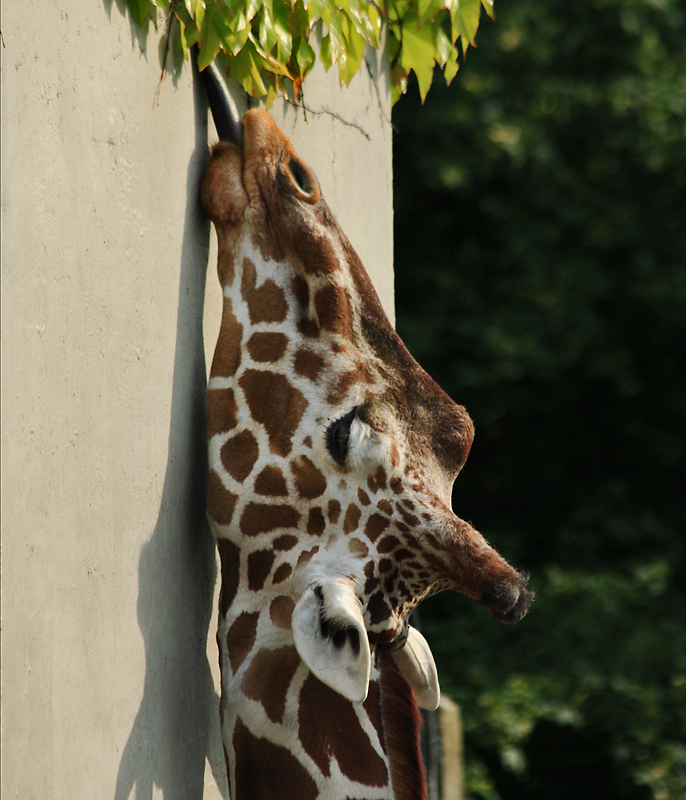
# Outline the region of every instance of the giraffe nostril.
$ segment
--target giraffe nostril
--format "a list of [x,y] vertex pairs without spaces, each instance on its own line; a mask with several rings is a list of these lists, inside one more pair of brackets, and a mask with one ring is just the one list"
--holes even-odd
[[525,588],[528,579],[520,575],[520,581],[514,584],[504,583],[491,588],[482,598],[480,602],[488,608],[491,617],[499,621],[511,624],[518,622],[525,616],[535,595]]

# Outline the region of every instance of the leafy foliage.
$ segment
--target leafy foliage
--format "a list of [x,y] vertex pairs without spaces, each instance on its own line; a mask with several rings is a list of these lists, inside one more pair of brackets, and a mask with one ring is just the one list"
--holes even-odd
[[336,64],[340,82],[348,85],[361,68],[367,44],[377,49],[382,46],[382,25],[387,24],[393,103],[406,90],[409,74],[415,72],[423,101],[431,85],[435,66],[441,67],[448,85],[458,71],[461,52],[474,42],[482,4],[492,15],[492,2],[488,0],[390,0],[382,7],[374,0],[183,0],[127,0],[132,16],[143,27],[162,9],[173,26],[169,26],[172,46],[179,47],[187,61],[190,47],[199,45],[198,65],[201,70],[220,56],[231,76],[253,97],[265,97],[268,107],[277,95],[291,93],[297,101],[304,79],[316,61],[315,46],[326,71]]
[[685,465],[686,361],[686,12],[678,0],[521,0],[500,10],[497,25],[482,25],[478,44],[450,91],[437,85],[419,114],[417,90],[410,90],[394,109],[396,292],[399,331],[419,361],[474,417],[478,436],[453,495],[456,512],[473,523],[517,566],[529,568],[538,597],[526,619],[513,629],[500,627],[466,599],[442,594],[422,605],[422,622],[436,655],[444,688],[464,706],[470,797],[493,799],[678,800],[686,796],[686,545]]

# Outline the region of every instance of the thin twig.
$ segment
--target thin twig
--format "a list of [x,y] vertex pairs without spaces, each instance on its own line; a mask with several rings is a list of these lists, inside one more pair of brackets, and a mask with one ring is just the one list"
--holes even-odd
[[365,57],[364,61],[369,77],[374,87],[376,93],[378,105],[383,119],[392,127],[393,131],[397,133],[397,128],[393,125],[392,120],[387,117],[387,116],[380,97],[380,92],[376,78],[373,74],[370,66]]
[[161,89],[161,86],[166,74],[166,66],[170,48],[171,38],[171,27],[173,23],[174,15],[170,9],[167,21],[165,34],[166,38],[165,48],[161,72],[160,78],[156,94],[156,105],[159,105],[159,101]]
[[359,132],[369,141],[371,141],[370,135],[358,124],[345,119],[336,112],[324,107],[320,110],[315,110],[306,106],[304,103],[298,104],[285,95],[284,99],[295,108],[303,109],[304,114],[309,113],[316,116],[323,115],[328,115],[336,119],[344,125],[355,129]]

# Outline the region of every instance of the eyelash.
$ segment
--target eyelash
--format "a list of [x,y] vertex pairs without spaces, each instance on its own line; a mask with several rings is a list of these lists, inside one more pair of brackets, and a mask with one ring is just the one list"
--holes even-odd
[[348,452],[350,428],[358,410],[356,405],[352,410],[342,417],[332,422],[328,427],[326,431],[326,442],[329,453],[339,466],[344,466]]

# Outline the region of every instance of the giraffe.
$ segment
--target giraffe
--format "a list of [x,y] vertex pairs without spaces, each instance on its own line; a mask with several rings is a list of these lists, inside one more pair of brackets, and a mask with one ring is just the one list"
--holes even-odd
[[215,226],[218,244],[218,274],[223,293],[222,319],[208,384],[207,415],[209,457],[208,514],[221,561],[218,640],[221,676],[221,725],[231,796],[235,800],[274,798],[392,800],[428,797],[419,748],[419,704],[434,709],[440,700],[436,668],[427,642],[406,620],[420,600],[444,588],[461,592],[486,606],[493,618],[512,624],[525,615],[533,596],[523,575],[510,566],[471,525],[455,516],[451,506],[451,487],[470,450],[474,427],[465,409],[451,400],[411,357],[385,315],[361,262],[324,201],[314,173],[265,111],[249,110],[242,117],[242,132],[231,132],[230,112],[210,95],[220,140],[212,149],[201,187],[201,205]]

